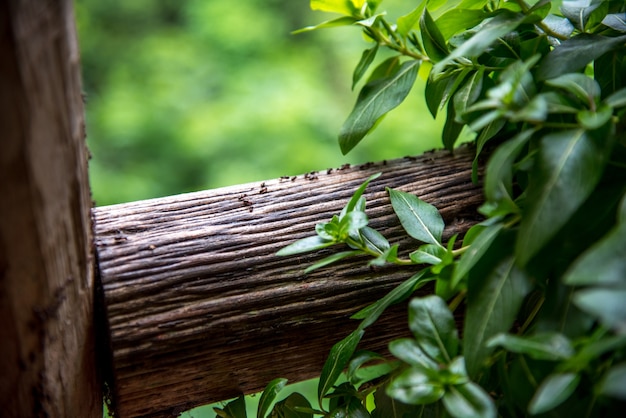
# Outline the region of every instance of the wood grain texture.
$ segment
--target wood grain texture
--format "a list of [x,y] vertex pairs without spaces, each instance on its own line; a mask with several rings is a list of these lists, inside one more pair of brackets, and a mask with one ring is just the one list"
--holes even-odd
[[[345,336],[358,325],[348,315],[376,300],[412,274],[412,269],[392,267],[368,268],[364,259],[349,260],[304,276],[304,267],[337,249],[290,257],[276,257],[275,252],[293,241],[313,234],[315,223],[328,220],[343,207],[356,188],[371,174],[382,171],[383,175],[371,183],[366,193],[370,225],[382,232],[392,243],[399,242],[406,252],[417,244],[404,236],[391,209],[385,186],[412,192],[438,207],[447,223],[444,238],[466,231],[476,220],[476,207],[482,202],[481,190],[470,182],[472,150],[462,150],[454,156],[443,152],[356,167],[337,169],[219,189],[95,209],[97,250],[110,330],[119,416],[167,416],[200,405],[261,390],[273,378],[284,377],[293,382],[317,376],[332,344]],[[367,333],[362,346],[383,352],[390,337],[407,334],[406,307],[393,308]]]
[[46,1],[40,0],[11,0],[0,2],[0,125],[2,132],[0,143],[0,297],[0,414],[4,417],[97,417],[102,415],[102,396],[96,374],[93,321],[94,281],[93,238],[91,230],[91,204],[87,172],[87,153],[84,141],[84,124],[78,53],[71,0]]

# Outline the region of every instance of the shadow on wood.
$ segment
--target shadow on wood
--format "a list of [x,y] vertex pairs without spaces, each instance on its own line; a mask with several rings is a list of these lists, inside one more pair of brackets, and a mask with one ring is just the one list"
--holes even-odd
[[[438,207],[446,222],[445,238],[464,232],[476,221],[476,209],[482,200],[480,188],[470,182],[472,150],[462,149],[455,156],[445,152],[430,153],[420,157],[337,169],[299,176],[95,209],[97,251],[110,331],[117,406],[121,416],[167,416],[200,405],[259,391],[273,378],[284,377],[293,382],[317,376],[332,344],[345,336],[358,325],[348,315],[376,300],[412,274],[413,269],[393,267],[368,268],[364,259],[351,260],[304,275],[305,266],[337,249],[306,255],[280,258],[274,255],[279,249],[297,239],[314,234],[315,223],[328,220],[343,207],[358,185],[375,172],[384,174],[369,185],[367,192],[369,224],[406,250],[416,245],[404,235],[391,209],[384,187],[391,187],[413,193]],[[385,352],[388,339],[408,333],[405,307],[396,307],[385,314],[377,325],[367,330],[362,347]]]

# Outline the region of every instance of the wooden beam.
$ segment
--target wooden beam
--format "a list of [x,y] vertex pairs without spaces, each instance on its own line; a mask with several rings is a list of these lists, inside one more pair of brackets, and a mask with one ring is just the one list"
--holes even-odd
[[91,201],[87,176],[87,153],[85,148],[79,62],[71,0],[48,1],[30,0],[0,1],[0,124],[3,133],[0,143],[0,290],[0,414],[5,417],[102,417],[102,395],[97,381],[93,321],[93,240],[90,216]]
[[[369,223],[406,251],[417,244],[403,234],[389,204],[385,186],[414,193],[439,208],[447,224],[444,237],[464,232],[477,221],[476,207],[482,202],[481,190],[470,181],[472,150],[462,149],[455,156],[445,152],[430,153],[420,157],[343,168],[201,192],[95,209],[97,250],[110,330],[117,405],[120,416],[166,416],[200,405],[259,391],[273,378],[284,377],[293,382],[317,376],[332,344],[354,329],[358,323],[348,318],[352,312],[376,300],[411,275],[414,269],[393,267],[367,268],[365,259],[351,260],[304,275],[304,267],[335,250],[284,258],[275,256],[276,251],[295,240],[313,234],[315,223],[327,220],[340,211],[359,184],[373,173],[383,172],[367,189]],[[405,307],[395,307],[367,332],[362,346],[383,352],[389,339],[408,333]]]

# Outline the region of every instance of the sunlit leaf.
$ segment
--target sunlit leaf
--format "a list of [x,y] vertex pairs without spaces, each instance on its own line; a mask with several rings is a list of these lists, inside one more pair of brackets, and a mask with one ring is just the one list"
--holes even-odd
[[357,209],[359,201],[360,201],[362,196],[370,182],[380,177],[382,173],[376,173],[367,178],[358,188],[352,195],[350,200],[342,210],[338,218],[341,219],[349,213]]
[[459,32],[469,29],[477,25],[490,16],[490,14],[484,10],[480,9],[473,9],[453,8],[439,17],[435,22],[440,29],[442,36],[447,39]]
[[387,394],[393,398],[407,404],[419,405],[420,404],[427,404],[438,401],[444,396],[445,390],[442,384],[424,372],[424,370],[412,367],[402,373],[393,379],[387,388]]
[[360,12],[365,0],[311,0],[310,5],[311,9],[320,11],[338,13],[350,16],[356,13]]
[[347,16],[343,16],[338,18],[322,22],[322,23],[312,26],[305,27],[294,31],[293,30],[292,34],[298,34],[312,31],[320,29],[339,27],[344,26],[348,26],[354,24],[358,19],[351,17]]
[[397,106],[405,99],[414,84],[420,64],[419,60],[411,60],[404,63],[396,73],[389,77],[372,81],[364,86],[360,93],[354,108],[342,127],[339,137],[339,141],[342,153],[346,154],[374,127],[378,119]]
[[545,246],[587,198],[594,189],[604,169],[606,156],[589,135],[583,130],[567,130],[548,135],[542,139],[540,150],[535,162],[528,188],[528,206],[525,210],[518,235],[516,246],[516,254],[520,264],[524,265]]
[[443,219],[436,208],[420,199],[416,195],[387,188],[393,208],[403,227],[410,236],[422,242],[441,246],[441,242],[444,225]]
[[448,55],[448,49],[446,45],[446,42],[436,24],[427,9],[424,10],[419,22],[421,35],[424,48],[428,56],[435,62],[442,60]]
[[534,415],[550,411],[566,400],[574,391],[580,381],[580,375],[573,373],[559,373],[550,375],[541,383],[528,407],[528,412]]
[[474,57],[481,54],[499,38],[514,30],[524,19],[524,15],[510,12],[504,11],[493,18],[483,25],[472,37],[450,53],[446,58],[435,65],[433,71],[439,72],[447,65],[454,60],[460,57]]

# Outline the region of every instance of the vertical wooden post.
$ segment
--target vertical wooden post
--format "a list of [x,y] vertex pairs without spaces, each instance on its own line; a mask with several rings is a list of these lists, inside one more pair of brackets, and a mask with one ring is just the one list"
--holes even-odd
[[90,213],[91,205],[87,174],[87,153],[84,142],[84,122],[80,83],[79,59],[71,0],[10,0],[0,2],[0,414],[4,417],[102,417],[101,394],[96,374],[93,316],[94,286],[92,232]]

